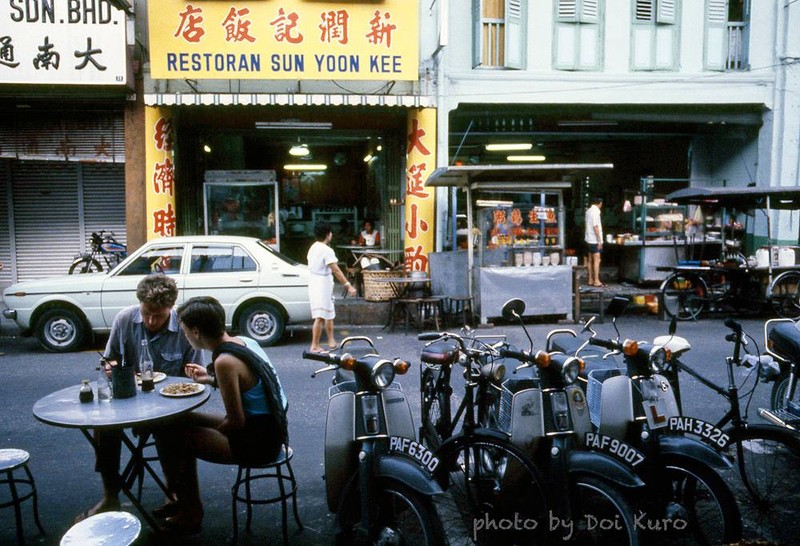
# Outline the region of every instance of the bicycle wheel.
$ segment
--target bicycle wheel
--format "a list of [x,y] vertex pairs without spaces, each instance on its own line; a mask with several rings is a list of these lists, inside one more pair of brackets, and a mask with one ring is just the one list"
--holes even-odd
[[664,461],[669,490],[666,498],[659,499],[657,505],[650,504],[637,521],[638,527],[643,530],[641,539],[648,544],[727,544],[741,539],[742,525],[740,514],[734,495],[724,480],[712,468],[692,460],[671,458]]
[[69,274],[80,273],[86,273],[101,272],[104,270],[98,261],[87,256],[76,260],[72,263],[69,269]]
[[559,529],[553,529],[560,544],[563,540],[567,543],[630,546],[639,544],[639,534],[636,527],[634,514],[624,495],[620,490],[608,483],[593,477],[580,475],[576,477],[571,485],[570,503],[573,516],[571,520],[572,526],[566,525]]
[[661,287],[662,299],[665,310],[670,316],[682,320],[688,320],[696,318],[703,309],[707,295],[707,288],[701,278],[695,274],[678,272],[671,275],[663,282]]
[[800,318],[800,272],[792,271],[787,271],[776,278],[771,287],[770,300],[773,309],[778,316],[785,318],[796,319]]
[[437,450],[445,438],[443,438],[443,431],[447,425],[442,414],[442,404],[441,397],[446,394],[437,392],[436,386],[437,370],[431,367],[426,367],[422,372],[420,380],[421,390],[421,412],[420,441],[433,451]]
[[477,544],[540,544],[544,542],[548,524],[548,511],[540,473],[531,461],[512,445],[494,438],[471,436],[443,445],[437,455],[441,461],[433,475],[447,492],[435,501],[446,536],[453,543],[466,538]]
[[797,521],[797,508],[800,504],[800,436],[780,428],[761,425],[752,425],[746,429],[727,431],[731,438],[729,446],[735,456],[740,479],[733,482],[734,492],[738,498],[745,528],[755,533],[757,537],[776,543],[787,544],[796,543],[798,527],[787,523]]

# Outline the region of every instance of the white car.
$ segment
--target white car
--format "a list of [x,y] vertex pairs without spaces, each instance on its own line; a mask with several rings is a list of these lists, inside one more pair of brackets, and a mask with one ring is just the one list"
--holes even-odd
[[153,272],[165,272],[176,280],[179,291],[178,304],[194,296],[214,296],[225,307],[227,328],[254,339],[263,345],[273,344],[282,337],[286,324],[311,321],[308,294],[308,267],[294,262],[255,238],[228,236],[183,236],[149,241],[109,272],[71,275],[14,284],[3,291],[4,317],[16,321],[24,334],[35,334],[46,349],[56,352],[76,351],[83,346],[92,333],[109,333],[114,318],[121,309],[137,303],[136,286],[144,276]]

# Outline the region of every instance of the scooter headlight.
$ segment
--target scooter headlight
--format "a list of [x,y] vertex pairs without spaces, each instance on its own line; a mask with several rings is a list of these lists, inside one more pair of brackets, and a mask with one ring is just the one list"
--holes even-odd
[[571,357],[564,362],[561,368],[561,376],[565,385],[570,385],[576,381],[584,364],[580,358],[575,357]]
[[663,347],[654,347],[649,354],[649,362],[652,368],[657,371],[665,369],[667,364],[667,354]]
[[389,360],[381,359],[373,365],[371,372],[372,381],[378,388],[383,389],[387,387],[393,380],[395,376],[395,371],[393,363]]

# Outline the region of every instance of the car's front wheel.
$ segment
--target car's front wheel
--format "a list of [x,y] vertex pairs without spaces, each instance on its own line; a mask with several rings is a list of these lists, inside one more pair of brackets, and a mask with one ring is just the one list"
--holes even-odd
[[253,339],[263,346],[269,346],[274,344],[280,340],[284,333],[286,320],[280,310],[273,305],[268,303],[257,303],[251,305],[244,309],[239,318],[238,331],[240,334]]
[[78,350],[85,344],[88,334],[88,328],[79,314],[67,308],[53,308],[44,312],[36,322],[35,332],[40,342],[50,352],[70,352]]

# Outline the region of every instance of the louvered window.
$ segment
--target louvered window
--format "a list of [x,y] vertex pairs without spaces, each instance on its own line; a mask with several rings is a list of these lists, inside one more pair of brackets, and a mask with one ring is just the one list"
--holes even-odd
[[598,70],[602,68],[602,42],[603,32],[602,16],[603,0],[558,0],[556,7],[556,21],[554,45],[554,65],[556,69],[571,70]]
[[749,22],[750,1],[706,0],[705,9],[704,59],[704,68],[708,70],[745,70],[749,69],[748,60]]
[[473,0],[473,63],[474,67],[522,69],[526,68],[527,30],[527,0]]
[[636,71],[669,70],[675,70],[678,65],[678,56],[679,16],[680,0],[635,0],[633,7],[633,18],[631,48],[631,68]]

